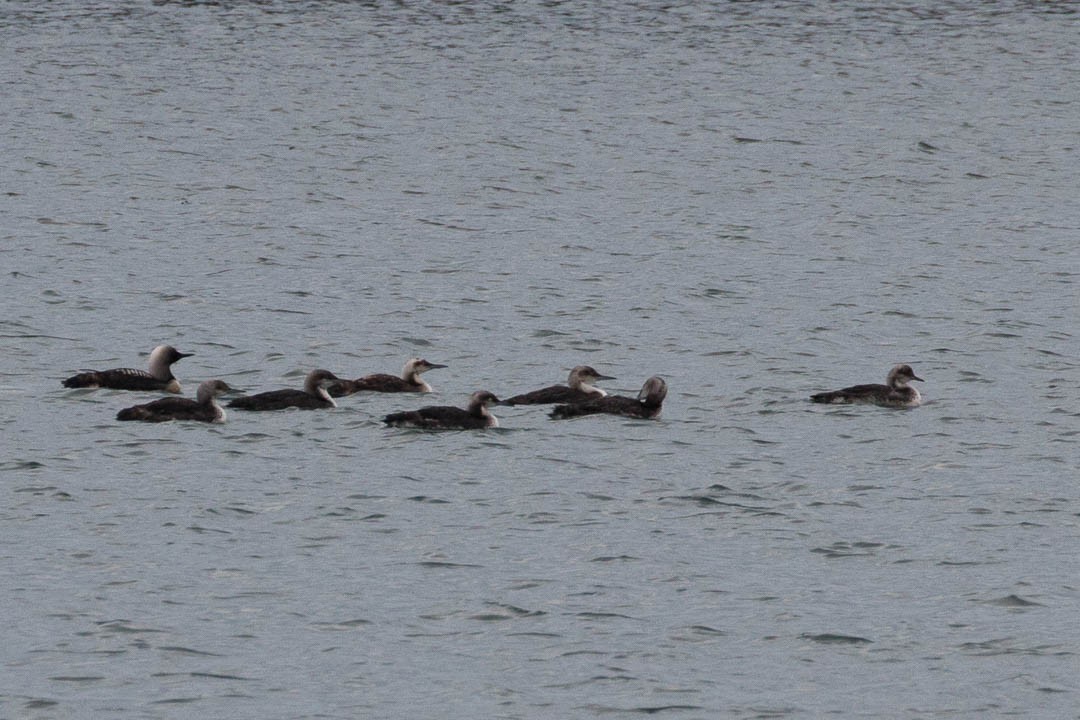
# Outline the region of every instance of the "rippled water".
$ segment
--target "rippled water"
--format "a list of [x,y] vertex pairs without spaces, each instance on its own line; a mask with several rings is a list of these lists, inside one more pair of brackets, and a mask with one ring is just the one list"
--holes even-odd
[[[0,376],[3,650],[0,713],[7,717],[736,717],[1074,717],[1078,690],[1080,349],[1075,331],[1080,280],[1076,6],[1025,2],[864,5],[853,3],[588,4],[7,2],[0,13],[4,298]],[[197,354],[174,367],[187,390],[213,376],[250,391],[298,385],[313,366],[350,376],[397,369],[412,354],[450,365],[430,373],[434,397],[352,396],[331,412],[231,413],[226,426],[117,424],[115,412],[150,395],[62,389],[59,381],[83,367],[141,366],[160,341]],[[429,403],[460,404],[479,387],[506,395],[557,382],[582,361],[618,378],[604,387],[630,395],[653,373],[672,388],[661,421],[548,420],[543,408],[501,408],[498,431],[428,434],[382,428],[380,415]],[[911,411],[812,406],[810,392],[882,378],[900,360],[923,376],[924,407]]]

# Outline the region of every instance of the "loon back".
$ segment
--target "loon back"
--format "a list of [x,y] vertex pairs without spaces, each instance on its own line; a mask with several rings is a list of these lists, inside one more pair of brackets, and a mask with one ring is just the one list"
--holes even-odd
[[654,413],[647,410],[643,404],[635,398],[620,396],[609,396],[590,400],[583,403],[558,405],[551,411],[550,416],[555,419],[566,419],[599,413],[619,415],[630,417],[651,418],[659,413],[659,408]]
[[534,391],[513,396],[504,401],[508,405],[522,405],[568,403],[578,403],[605,396],[604,391],[594,388],[589,391],[574,388],[562,385],[554,385]]
[[863,384],[832,391],[817,393],[810,396],[811,402],[827,404],[870,404],[888,407],[915,407],[921,404],[921,395],[917,389],[907,386],[900,388],[894,388],[887,385],[877,384]]
[[[392,413],[385,416],[384,423],[392,427],[406,427],[422,429],[478,429],[495,426],[487,418],[477,417],[471,414],[466,410],[451,406],[430,406],[417,410]],[[494,417],[490,416],[491,421]]]
[[159,379],[144,371],[130,368],[117,368],[103,371],[87,371],[68,378],[63,381],[63,386],[70,388],[85,388],[96,389],[101,388],[136,391],[161,391],[179,394],[182,390],[179,382],[171,376],[165,379]]
[[334,383],[327,388],[329,394],[334,397],[346,396],[359,392],[431,392],[430,386],[423,382],[417,383],[411,383],[397,376],[382,373],[378,373],[351,380],[340,380]]
[[300,409],[316,409],[327,408],[337,406],[332,400],[320,398],[309,394],[301,390],[289,389],[270,391],[233,399],[228,403],[228,407],[244,410],[255,411],[267,411],[284,409],[294,407]]

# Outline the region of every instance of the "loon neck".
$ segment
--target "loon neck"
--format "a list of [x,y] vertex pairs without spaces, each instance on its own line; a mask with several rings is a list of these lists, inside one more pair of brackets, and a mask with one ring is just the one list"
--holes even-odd
[[420,373],[414,370],[403,377],[406,382],[417,387],[420,392],[429,393],[433,391],[430,385],[420,377]]
[[326,402],[328,402],[331,407],[338,407],[336,402],[329,394],[326,388],[321,385],[316,385],[316,395]]
[[588,394],[597,396],[598,397],[604,397],[608,395],[605,391],[586,382],[582,381],[579,385],[578,389]]

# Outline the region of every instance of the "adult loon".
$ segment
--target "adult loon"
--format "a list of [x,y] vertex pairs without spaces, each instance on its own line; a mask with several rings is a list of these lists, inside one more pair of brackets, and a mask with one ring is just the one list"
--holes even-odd
[[424,407],[418,410],[393,413],[385,416],[384,421],[388,426],[428,429],[477,429],[498,427],[499,423],[496,417],[489,412],[488,406],[504,404],[493,393],[486,391],[477,391],[471,394],[467,410],[449,406],[434,406]]
[[233,391],[226,383],[220,380],[207,380],[200,384],[197,391],[196,400],[184,398],[168,397],[123,409],[117,415],[117,419],[123,421],[163,422],[173,420],[185,420],[215,423],[225,423],[226,414],[216,401],[217,396]]
[[446,365],[433,363],[421,358],[411,358],[405,364],[400,376],[382,373],[370,374],[354,380],[340,380],[328,387],[328,393],[335,398],[363,391],[376,392],[406,392],[427,393],[432,392],[432,387],[419,376],[428,370],[447,367]]
[[149,362],[149,372],[130,368],[119,368],[100,371],[85,371],[64,380],[62,385],[69,388],[104,388],[141,391],[161,391],[178,394],[182,391],[180,384],[171,371],[171,365],[183,358],[190,357],[194,353],[181,353],[169,345],[160,345],[151,350]]
[[615,378],[601,374],[590,366],[580,365],[572,369],[568,377],[567,385],[554,385],[530,392],[513,396],[503,401],[507,405],[543,404],[562,403],[578,403],[606,396],[606,392],[590,384],[599,380],[611,380]]
[[295,407],[301,409],[316,409],[336,407],[336,402],[327,394],[326,387],[339,379],[327,370],[317,369],[312,371],[306,376],[303,390],[285,389],[265,392],[237,398],[229,402],[228,407],[252,411],[267,411]]
[[621,396],[606,396],[575,404],[557,405],[549,415],[556,420],[600,413],[612,414],[635,418],[653,419],[660,415],[663,401],[668,393],[665,381],[656,375],[647,379],[636,398]]
[[872,404],[889,407],[904,408],[916,407],[921,404],[921,396],[918,390],[908,385],[909,381],[922,381],[908,364],[901,364],[893,367],[889,372],[885,384],[866,384],[847,387],[842,389],[814,394],[810,398],[813,402],[837,404]]

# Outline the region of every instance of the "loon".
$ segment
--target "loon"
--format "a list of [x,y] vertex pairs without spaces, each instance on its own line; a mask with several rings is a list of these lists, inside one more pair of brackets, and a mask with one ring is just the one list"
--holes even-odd
[[815,403],[850,404],[854,403],[871,404],[889,407],[904,408],[918,407],[921,403],[921,396],[918,390],[908,385],[910,381],[922,381],[908,364],[901,364],[893,367],[889,372],[885,384],[867,384],[851,386],[838,390],[813,394],[810,398]]
[[582,403],[557,405],[549,415],[555,419],[563,419],[598,413],[612,414],[635,418],[654,419],[660,415],[663,401],[668,393],[665,381],[656,375],[647,379],[636,398],[621,396],[607,396],[593,399]]
[[306,376],[303,390],[285,389],[260,393],[235,399],[229,402],[228,407],[253,411],[267,411],[295,407],[301,409],[316,409],[337,407],[336,402],[327,394],[326,386],[339,379],[332,373],[322,369],[315,369]]
[[601,374],[590,366],[582,365],[572,368],[568,378],[567,385],[555,385],[511,397],[503,402],[507,405],[547,404],[558,403],[578,403],[606,396],[606,392],[601,389],[594,387],[591,383],[598,380],[612,380],[616,378]]
[[225,423],[226,414],[216,401],[217,396],[233,391],[226,383],[220,380],[206,380],[198,386],[196,401],[185,398],[168,397],[123,409],[117,415],[117,420],[124,421],[164,422],[172,420],[187,420],[214,423]]
[[383,421],[389,426],[428,429],[472,429],[493,428],[499,426],[497,418],[489,412],[488,406],[504,404],[493,393],[483,390],[472,393],[466,410],[450,406],[428,406],[418,410],[393,413],[385,416]]
[[370,374],[354,380],[340,380],[327,388],[329,394],[334,397],[340,397],[363,391],[380,392],[407,392],[428,393],[432,392],[432,388],[428,383],[421,379],[420,375],[428,370],[447,367],[446,365],[433,363],[421,358],[411,358],[405,363],[400,377],[383,373]]
[[66,379],[62,383],[65,388],[104,388],[141,391],[161,391],[178,394],[182,391],[180,384],[171,371],[171,365],[183,358],[192,356],[194,353],[181,353],[169,345],[159,345],[150,352],[149,372],[130,368],[119,368],[100,371],[86,371]]

